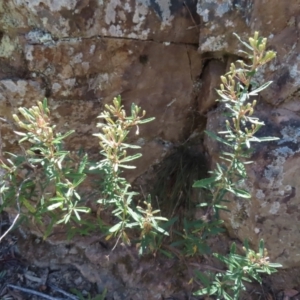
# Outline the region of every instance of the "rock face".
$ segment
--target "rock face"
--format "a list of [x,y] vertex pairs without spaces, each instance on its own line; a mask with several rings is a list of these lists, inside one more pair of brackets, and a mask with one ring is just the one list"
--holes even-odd
[[[79,0],[66,1],[57,0],[53,1],[8,1],[0,4],[0,86],[1,96],[0,115],[10,120],[12,111],[22,105],[29,106],[46,96],[53,113],[53,118],[57,125],[58,130],[65,131],[75,127],[77,133],[69,138],[68,147],[75,149],[83,147],[91,153],[99,153],[98,140],[91,135],[96,132],[97,115],[101,112],[104,104],[109,102],[120,93],[127,108],[134,102],[146,110],[148,116],[156,116],[156,121],[141,128],[141,134],[144,153],[148,153],[138,165],[137,171],[128,175],[134,179],[162,156],[167,150],[164,144],[177,142],[185,138],[192,126],[186,122],[194,108],[195,91],[202,64],[200,56],[197,52],[198,30],[195,24],[199,19],[194,1],[148,1],[125,1],[113,0],[109,1]],[[2,146],[6,149],[15,149],[16,139],[11,133],[11,126],[7,123],[2,126]]]
[[[217,86],[219,76],[225,71],[228,64],[239,55],[240,44],[231,33],[235,32],[245,39],[255,30],[269,38],[269,47],[277,51],[277,58],[260,72],[257,77],[258,82],[273,80],[273,86],[262,93],[257,113],[266,123],[264,135],[275,135],[281,139],[276,142],[255,146],[254,164],[248,167],[249,175],[248,187],[254,197],[248,202],[233,201],[230,205],[231,213],[224,216],[228,230],[232,235],[241,239],[248,238],[255,247],[260,238],[264,238],[272,259],[282,263],[286,267],[300,266],[300,260],[297,247],[299,243],[300,195],[297,187],[300,134],[300,126],[298,97],[299,93],[300,47],[298,42],[300,10],[299,1],[251,1],[171,0],[15,0],[0,2],[0,117],[8,120],[1,125],[2,146],[4,150],[16,150],[16,138],[12,135],[11,114],[21,105],[29,106],[47,96],[58,130],[65,131],[75,128],[77,133],[68,139],[68,147],[73,149],[84,148],[92,154],[99,153],[98,142],[92,135],[96,130],[97,116],[105,104],[111,101],[114,96],[120,93],[127,108],[133,101],[147,111],[147,116],[155,116],[157,120],[141,128],[139,143],[143,145],[144,159],[137,162],[137,170],[127,175],[133,180],[162,158],[170,146],[182,143],[191,135],[197,124],[197,116],[207,116],[207,129],[216,132],[222,127],[221,111],[215,108],[213,89]],[[206,147],[213,164],[218,158],[219,146],[206,138]]]
[[[255,145],[254,163],[248,167],[249,180],[247,184],[252,196],[250,201],[234,200],[229,206],[231,212],[223,215],[227,227],[232,236],[242,239],[248,238],[256,247],[260,238],[264,238],[272,260],[282,263],[284,267],[293,267],[300,266],[298,246],[299,242],[300,196],[298,189],[299,137],[299,74],[300,67],[298,35],[299,35],[299,2],[289,5],[281,1],[272,3],[268,1],[220,1],[198,0],[197,11],[202,18],[200,30],[199,52],[203,55],[217,56],[224,59],[228,53],[239,55],[237,50],[241,49],[237,40],[231,34],[235,32],[244,39],[251,34],[254,30],[258,30],[262,36],[268,37],[269,47],[277,52],[277,56],[275,60],[264,67],[259,73],[256,79],[260,83],[271,80],[273,84],[266,90],[261,93],[260,104],[257,108],[256,113],[266,124],[265,128],[260,131],[263,136],[275,136],[281,139],[276,142]],[[219,110],[209,112],[207,122],[207,129],[215,132],[220,130],[224,121]],[[221,150],[218,145],[207,139],[206,146],[212,158],[213,163],[217,161],[217,155]]]
[[70,244],[62,244],[52,245],[39,239],[23,241],[20,252],[26,251],[27,258],[40,268],[54,270],[59,270],[62,265],[71,265],[77,268],[86,279],[90,282],[98,285],[100,290],[105,288],[108,290],[107,299],[130,299],[135,300],[168,298],[172,295],[176,295],[176,299],[185,299],[184,290],[189,289],[187,282],[180,280],[174,280],[174,275],[177,272],[182,272],[182,276],[186,276],[184,267],[175,260],[171,260],[150,258],[140,258],[137,253],[136,249],[119,246],[114,252],[106,248],[106,243],[101,242],[101,237],[95,236],[93,237],[83,237],[75,238]]
[[[128,173],[129,180],[133,180],[154,164],[160,161],[173,144],[177,144],[186,139],[197,124],[193,117],[197,109],[196,100],[199,88],[199,78],[202,68],[202,59],[198,52],[199,21],[194,0],[179,1],[117,0],[37,0],[29,1],[0,1],[0,94],[1,144],[2,150],[12,152],[18,150],[16,137],[12,132],[14,128],[11,115],[21,106],[29,107],[46,97],[58,130],[64,132],[74,128],[76,132],[67,141],[66,146],[71,149],[78,149],[82,147],[91,155],[95,155],[99,152],[98,139],[91,135],[96,132],[97,115],[102,111],[104,104],[111,102],[113,97],[120,94],[127,109],[133,102],[145,109],[149,117],[156,116],[156,121],[140,127],[140,136],[130,138],[143,146],[143,160],[137,161],[136,171]],[[72,257],[63,251],[59,263],[71,263],[77,266],[86,277],[104,287],[110,282],[111,294],[116,287],[126,285],[127,296],[114,294],[114,299],[156,299],[176,293],[178,285],[172,278],[171,273],[165,284],[159,276],[154,280],[157,265],[152,263],[153,272],[146,268],[140,268],[141,276],[136,276],[135,272],[126,273],[126,268],[118,260],[122,255],[116,255],[116,263],[111,256],[110,270],[102,263],[104,254],[89,247],[88,251],[83,251],[79,261],[77,254]],[[24,245],[28,258],[41,266],[42,261],[38,251],[31,251],[29,246]],[[65,238],[56,235],[48,240],[64,249]],[[143,286],[143,290],[136,292],[136,286]],[[139,261],[134,259],[134,270]]]

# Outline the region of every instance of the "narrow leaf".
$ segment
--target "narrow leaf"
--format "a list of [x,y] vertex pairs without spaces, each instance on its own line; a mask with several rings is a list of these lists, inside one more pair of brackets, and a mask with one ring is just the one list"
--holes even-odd
[[194,188],[205,188],[209,187],[212,183],[216,181],[216,177],[214,176],[207,178],[196,181],[193,185]]
[[122,146],[125,146],[127,148],[136,149],[140,149],[141,147],[137,145],[128,144],[124,143],[122,143]]
[[127,169],[135,169],[136,167],[137,166],[123,165],[119,165],[119,167]]
[[155,117],[150,117],[152,118],[149,118],[142,120],[139,121],[139,124],[144,124],[152,121],[155,120]]
[[48,209],[50,211],[55,209],[61,206],[63,204],[60,202],[56,202],[58,203],[55,203],[47,207],[47,211]]
[[254,90],[249,93],[249,96],[253,96],[258,95],[259,92],[267,88],[272,82],[273,81],[270,81],[263,84],[263,85],[258,88]]
[[66,133],[62,135],[58,135],[53,141],[52,143],[59,143],[59,142],[75,132],[75,130],[70,130],[72,131],[69,131]]
[[16,131],[13,132],[16,134],[22,136],[27,136],[27,134],[22,132]]
[[120,160],[121,163],[131,161],[136,159],[142,156],[142,155],[141,153],[137,153],[137,154],[123,158],[124,159]]
[[120,222],[114,225],[114,226],[109,229],[109,232],[113,233],[118,231],[121,227],[123,223],[124,222]]
[[232,34],[237,37],[240,42],[241,43],[247,48],[252,51],[253,49],[250,45],[242,40],[240,39],[242,38],[238,37],[240,36],[235,33]]
[[205,132],[207,135],[215,140],[216,140],[232,148],[232,145],[230,144],[224,139],[220,137],[214,133],[209,131],[205,131]]
[[250,194],[244,190],[233,188],[232,189],[228,189],[228,191],[233,193],[235,195],[242,198],[247,198],[247,199],[251,198],[251,194]]

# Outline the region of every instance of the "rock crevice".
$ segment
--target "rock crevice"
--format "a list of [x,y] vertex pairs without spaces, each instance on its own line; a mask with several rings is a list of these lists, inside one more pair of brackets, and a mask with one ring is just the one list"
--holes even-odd
[[[215,100],[217,96],[214,90],[219,85],[219,78],[228,68],[228,64],[240,55],[241,46],[232,33],[236,32],[243,40],[252,35],[255,29],[269,39],[269,48],[277,51],[277,58],[258,73],[255,79],[258,83],[271,80],[273,85],[261,94],[256,113],[266,124],[264,135],[278,136],[280,141],[256,146],[253,156],[254,163],[248,167],[249,178],[248,183],[253,199],[246,203],[238,201],[230,204],[231,214],[224,215],[226,227],[231,235],[242,240],[247,237],[256,249],[259,239],[264,238],[272,260],[275,259],[287,268],[300,266],[297,246],[300,242],[297,224],[300,218],[300,196],[298,186],[299,170],[298,151],[300,147],[299,130],[299,97],[300,47],[298,42],[300,7],[298,1],[256,1],[166,0],[71,0],[36,0],[0,1],[0,117],[9,120],[19,106],[31,106],[46,96],[58,130],[65,131],[76,128],[76,134],[70,137],[67,144],[69,148],[76,149],[83,147],[93,154],[98,153],[98,140],[90,137],[97,131],[96,118],[105,104],[110,102],[114,96],[121,94],[125,107],[129,108],[132,101],[144,109],[149,117],[156,117],[155,121],[141,128],[140,137],[132,138],[132,143],[142,138],[143,146],[143,159],[137,161],[137,169],[128,175],[131,182],[158,163],[169,153],[170,145],[178,145],[206,129],[215,132],[220,131],[222,118],[221,108],[216,107]],[[1,127],[2,149],[15,152],[17,141],[9,125],[5,123]],[[205,146],[210,160],[215,163],[221,150],[219,145],[205,138]]]

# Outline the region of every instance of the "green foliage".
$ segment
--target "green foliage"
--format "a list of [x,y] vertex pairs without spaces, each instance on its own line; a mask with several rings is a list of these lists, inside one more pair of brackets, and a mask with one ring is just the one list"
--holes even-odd
[[[141,154],[128,155],[126,150],[141,148],[125,142],[131,129],[136,127],[136,134],[139,134],[139,125],[153,120],[153,118],[143,119],[145,112],[141,112],[141,108],[132,103],[131,110],[131,115],[127,116],[121,104],[121,97],[113,99],[113,105],[106,105],[106,110],[99,115],[105,122],[97,124],[103,132],[95,134],[100,140],[101,153],[104,158],[96,163],[89,162],[87,154],[81,153],[75,154],[63,149],[63,140],[74,132],[73,130],[63,134],[55,132],[55,126],[51,124],[50,113],[46,99],[31,108],[19,108],[20,116],[13,115],[14,120],[23,131],[14,132],[21,137],[19,143],[23,151],[21,155],[10,154],[10,159],[1,158],[0,165],[3,171],[0,179],[1,209],[15,205],[16,198],[18,207],[22,207],[22,215],[40,224],[47,223],[47,228],[43,230],[45,238],[51,233],[55,224],[65,223],[69,239],[77,233],[85,235],[99,227],[107,232],[107,238],[116,236],[128,244],[130,239],[126,230],[135,228],[141,232],[138,241],[142,254],[146,251],[158,233],[169,234],[158,225],[162,221],[168,220],[158,215],[160,211],[152,209],[150,196],[144,203],[144,207],[134,205],[133,198],[139,194],[129,190],[131,186],[121,175],[123,168],[130,169],[135,167],[127,163],[140,157]],[[79,191],[80,186],[86,178],[89,172],[101,176],[102,182],[99,188],[102,196],[97,202],[106,209],[112,210],[112,214],[118,222],[110,226],[104,225],[100,218],[96,222],[81,218],[80,213],[87,213],[91,210],[83,205],[85,200]]]
[[261,239],[258,253],[250,249],[248,243],[246,242],[243,248],[245,255],[240,255],[236,253],[236,247],[235,243],[232,244],[229,256],[224,256],[216,253],[213,255],[225,264],[227,268],[224,273],[217,273],[212,281],[204,274],[198,272],[197,276],[206,287],[194,293],[194,295],[216,295],[217,299],[236,300],[240,299],[240,292],[245,289],[244,281],[251,282],[252,278],[262,284],[262,279],[260,273],[271,274],[277,271],[276,268],[281,267],[281,264],[270,263],[267,251],[264,247],[264,243]]
[[[132,190],[130,183],[122,176],[124,169],[133,169],[131,162],[141,157],[140,153],[133,152],[141,147],[128,142],[132,128],[139,135],[139,126],[155,118],[144,119],[146,113],[139,107],[132,103],[130,115],[126,114],[120,96],[115,98],[112,105],[106,105],[104,110],[98,117],[103,121],[96,125],[101,131],[95,135],[98,139],[103,159],[97,162],[89,161],[87,154],[80,152],[75,154],[63,148],[64,139],[71,135],[74,129],[64,134],[56,132],[55,126],[51,124],[50,113],[46,100],[28,109],[23,107],[19,108],[19,115],[12,115],[21,130],[15,132],[20,138],[19,142],[23,152],[19,155],[7,153],[8,158],[0,157],[0,196],[1,210],[16,205],[23,216],[39,224],[45,224],[44,237],[48,236],[56,224],[66,223],[67,235],[70,239],[76,234],[86,235],[97,228],[105,232],[107,239],[116,238],[115,248],[120,240],[127,244],[134,241],[139,248],[140,255],[148,251],[155,254],[158,250],[169,257],[201,255],[211,253],[206,241],[210,237],[223,231],[219,217],[219,210],[229,211],[226,204],[231,198],[227,195],[232,194],[234,198],[250,199],[251,195],[242,186],[247,176],[245,165],[252,162],[248,160],[253,142],[273,141],[274,137],[256,137],[257,132],[265,124],[253,115],[257,101],[253,99],[260,92],[268,87],[271,82],[259,85],[253,80],[258,69],[275,57],[274,51],[266,51],[266,38],[260,38],[256,32],[248,43],[241,41],[248,51],[241,51],[251,63],[249,65],[240,60],[230,66],[229,72],[220,78],[222,82],[217,91],[220,97],[219,101],[224,108],[226,117],[224,129],[218,133],[206,132],[208,136],[223,145],[224,150],[210,177],[195,181],[193,187],[205,190],[208,200],[197,206],[207,209],[201,220],[192,220],[190,215],[182,219],[182,231],[173,228],[174,223],[179,219],[174,212],[178,206],[193,208],[189,197],[191,192],[189,183],[202,167],[203,161],[196,165],[184,150],[179,158],[171,157],[169,167],[166,172],[172,180],[172,192],[169,197],[162,197],[166,209],[169,204],[170,220],[160,216],[160,210],[153,208],[150,195],[141,201],[141,196]],[[213,254],[227,266],[227,270],[210,277],[197,271],[197,276],[205,286],[194,295],[214,295],[220,299],[238,299],[240,293],[245,287],[243,282],[253,279],[261,283],[260,273],[272,274],[280,265],[270,263],[262,240],[257,254],[245,243],[245,255],[238,255],[233,243],[229,256]],[[85,206],[86,200],[83,184],[89,173],[98,178],[98,205],[112,216],[109,222],[103,221],[97,213],[97,221],[82,218],[82,213],[87,213],[91,210]],[[167,246],[163,245],[164,237],[170,235],[177,237]],[[160,188],[165,185],[161,178],[159,188],[164,190],[161,194],[168,194],[168,188]],[[105,294],[90,299],[104,299]]]
[[228,192],[237,197],[248,199],[252,196],[246,190],[239,188],[247,176],[245,166],[252,161],[244,161],[249,155],[251,143],[256,142],[272,141],[278,139],[273,137],[260,137],[254,136],[265,123],[253,116],[254,110],[257,100],[253,100],[252,96],[257,96],[259,92],[270,86],[271,82],[264,83],[259,87],[253,78],[259,68],[268,62],[276,56],[275,52],[271,51],[266,51],[266,45],[267,39],[259,37],[257,31],[253,38],[248,39],[250,44],[242,42],[250,52],[242,51],[252,63],[248,66],[244,61],[240,60],[236,61],[237,67],[233,62],[230,67],[230,71],[225,76],[221,76],[222,83],[217,91],[220,97],[218,101],[222,103],[225,109],[227,118],[225,124],[226,130],[220,131],[218,136],[211,132],[207,132],[208,136],[224,145],[227,151],[222,152],[220,158],[222,162],[217,164],[215,170],[211,172],[212,177],[194,182],[194,187],[208,189],[211,194],[211,203],[207,204],[211,208],[206,212],[211,215],[212,211],[217,215],[220,209],[226,209],[224,202],[229,201],[226,198]]
[[13,206],[16,198],[18,198],[20,204],[26,211],[26,217],[32,216],[35,221],[42,223],[42,215],[48,215],[52,221],[48,224],[47,232],[51,231],[54,224],[64,223],[68,223],[71,219],[81,221],[80,213],[85,213],[89,212],[89,208],[83,206],[81,196],[78,191],[78,188],[87,176],[84,172],[87,161],[87,155],[76,156],[69,151],[63,150],[63,140],[74,132],[72,130],[64,134],[55,132],[55,126],[50,124],[50,115],[46,99],[42,103],[38,101],[38,105],[29,109],[21,107],[19,110],[20,116],[13,115],[14,120],[22,131],[16,131],[14,132],[22,138],[19,141],[20,144],[26,143],[27,150],[22,146],[23,151],[22,155],[16,155],[8,152],[10,158],[0,160],[0,166],[5,172],[1,179],[0,188],[2,204],[1,209],[8,206]]
[[141,231],[140,238],[140,253],[143,253],[150,244],[152,239],[157,233],[169,234],[159,226],[159,221],[166,221],[167,219],[156,215],[161,211],[157,210],[153,211],[150,196],[144,203],[144,208],[134,205],[133,197],[139,194],[129,190],[131,187],[125,178],[121,177],[122,169],[131,169],[136,167],[126,164],[142,156],[140,153],[131,155],[127,153],[127,149],[139,149],[140,147],[132,144],[124,143],[132,127],[136,127],[136,134],[139,134],[139,125],[152,121],[154,118],[143,119],[145,115],[145,111],[141,112],[141,108],[132,103],[131,109],[131,115],[127,116],[125,111],[121,103],[121,98],[118,97],[113,100],[113,105],[106,105],[106,110],[100,114],[99,118],[105,120],[96,126],[101,128],[102,132],[95,134],[100,140],[101,153],[105,158],[89,168],[92,170],[99,170],[100,175],[104,178],[100,189],[103,196],[97,201],[107,209],[112,208],[112,213],[119,222],[110,228],[108,237],[117,236],[119,241],[120,237],[127,244],[131,243],[127,231],[129,229],[137,228]]
[[[271,82],[264,83],[260,86],[252,79],[259,68],[274,58],[276,54],[272,51],[266,51],[266,45],[267,39],[259,37],[256,31],[254,37],[249,39],[249,44],[242,42],[249,52],[241,51],[251,62],[250,66],[241,60],[237,61],[237,66],[232,62],[229,72],[225,76],[221,76],[222,83],[217,91],[220,97],[219,102],[224,105],[226,118],[225,129],[217,135],[211,132],[207,132],[209,137],[224,145],[225,149],[220,156],[221,162],[216,164],[216,168],[211,172],[212,176],[195,182],[194,187],[209,190],[211,201],[200,205],[207,208],[205,219],[209,220],[209,224],[214,227],[214,223],[219,217],[219,210],[228,210],[226,204],[229,200],[226,194],[231,193],[237,198],[251,199],[251,195],[245,190],[239,187],[247,177],[245,165],[252,162],[244,160],[249,157],[251,143],[277,140],[273,137],[260,137],[254,136],[265,123],[253,116],[255,106],[257,101],[252,98],[269,86]],[[280,264],[270,264],[262,241],[261,240],[258,254],[251,250],[246,242],[245,247],[245,256],[237,255],[235,244],[232,245],[228,258],[217,253],[213,255],[226,264],[227,270],[223,273],[217,273],[212,281],[203,274],[198,272],[198,277],[206,287],[198,291],[194,295],[216,295],[218,299],[238,300],[241,290],[245,289],[243,282],[253,279],[261,283],[260,273],[270,274],[276,271],[275,267],[280,267]]]
[[201,254],[201,255],[210,253],[210,249],[207,244],[206,241],[207,238],[218,234],[225,231],[221,227],[222,221],[218,220],[209,223],[204,220],[199,220],[189,221],[185,219],[184,220],[183,233],[176,231],[174,232],[182,238],[172,243],[171,246],[176,247],[181,247],[181,254],[185,256],[193,256],[197,254]]

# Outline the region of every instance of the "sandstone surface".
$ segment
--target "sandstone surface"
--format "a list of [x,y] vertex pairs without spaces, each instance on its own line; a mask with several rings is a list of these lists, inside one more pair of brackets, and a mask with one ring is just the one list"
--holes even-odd
[[[199,118],[207,118],[207,129],[215,132],[221,130],[223,122],[222,110],[214,101],[218,79],[231,62],[242,55],[238,52],[240,45],[233,32],[245,39],[256,30],[269,39],[269,48],[277,51],[277,58],[260,71],[256,78],[259,83],[269,80],[273,81],[273,85],[261,94],[257,114],[267,124],[260,134],[277,136],[281,140],[254,146],[253,164],[248,167],[249,179],[246,185],[252,195],[252,200],[247,202],[236,199],[230,204],[231,214],[224,214],[226,228],[232,236],[241,240],[247,237],[255,248],[260,238],[264,238],[272,260],[280,262],[287,268],[300,267],[299,244],[300,194],[298,190],[300,137],[299,98],[300,47],[299,43],[300,1],[248,0],[233,1],[229,0],[123,0],[14,0],[0,2],[0,95],[1,149],[12,151],[17,149],[17,141],[12,132],[11,115],[20,105],[31,106],[38,100],[48,97],[53,119],[59,130],[66,131],[74,128],[77,132],[66,142],[69,149],[86,148],[91,155],[98,155],[98,140],[91,135],[96,132],[97,116],[105,104],[120,93],[127,109],[133,101],[147,111],[147,116],[156,118],[155,122],[142,126],[139,137],[131,137],[131,141],[143,145],[143,160],[137,161],[137,170],[127,175],[132,181],[162,159],[169,149],[181,144],[194,134],[200,126]],[[205,138],[205,144],[212,166],[217,162],[221,146]],[[168,296],[175,291],[171,284],[152,291],[153,299],[158,295]],[[125,275],[118,282],[127,281]],[[147,297],[143,294],[135,299]],[[93,259],[86,253],[92,263]]]
[[[242,55],[237,51],[241,49],[238,40],[232,35],[233,31],[245,40],[255,30],[259,31],[262,36],[268,37],[269,48],[277,52],[277,58],[260,70],[255,79],[259,83],[273,81],[272,85],[262,93],[258,100],[260,104],[256,110],[257,115],[265,122],[266,126],[261,131],[261,136],[274,136],[281,139],[275,142],[253,145],[255,152],[253,158],[254,163],[248,167],[249,178],[247,185],[252,197],[249,201],[234,199],[229,206],[231,213],[224,213],[225,223],[232,236],[237,237],[241,240],[248,238],[256,248],[260,239],[264,238],[272,260],[282,263],[284,267],[295,267],[300,265],[298,246],[299,242],[300,194],[298,190],[299,130],[299,78],[298,74],[300,69],[299,49],[299,1],[288,4],[282,1],[222,1],[198,0],[197,11],[202,18],[200,29],[199,50],[201,54],[219,58],[224,60],[228,54]],[[207,129],[214,132],[220,131],[223,125],[222,108],[207,113]],[[218,161],[218,154],[221,150],[220,146],[206,138],[206,146],[212,159],[212,165]]]

